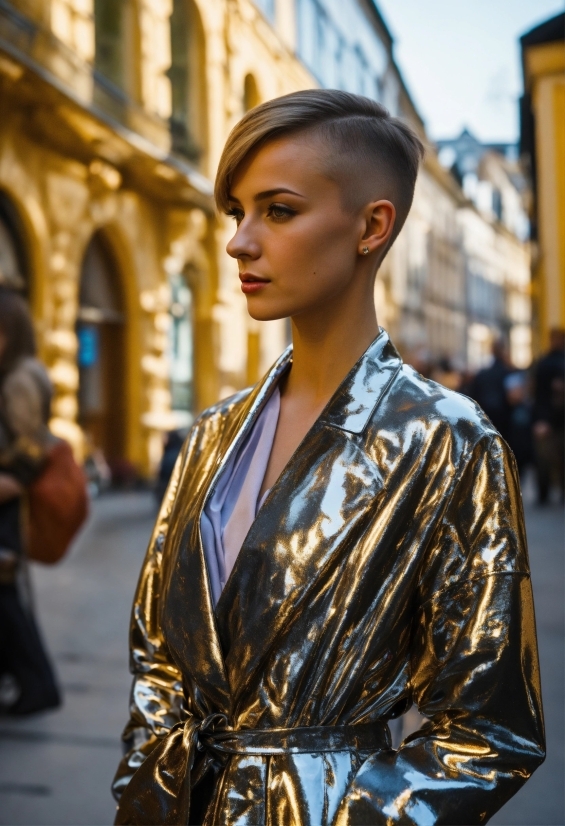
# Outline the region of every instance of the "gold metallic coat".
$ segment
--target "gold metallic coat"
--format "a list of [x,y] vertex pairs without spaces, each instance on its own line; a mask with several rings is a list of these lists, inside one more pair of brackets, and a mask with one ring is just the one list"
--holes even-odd
[[[187,439],[155,527],[134,602],[131,631],[132,715],[123,737],[130,747],[115,780],[119,824],[182,824],[198,822],[202,812],[206,826],[398,824],[484,824],[527,779],[545,756],[534,616],[521,500],[512,454],[475,403],[419,376],[403,363],[383,331],[341,385],[278,479],[249,531],[230,577],[214,612],[199,527],[202,509],[226,460],[245,437],[292,355],[287,350],[259,386],[216,405],[199,418]],[[393,751],[385,722],[413,704],[430,720]]]

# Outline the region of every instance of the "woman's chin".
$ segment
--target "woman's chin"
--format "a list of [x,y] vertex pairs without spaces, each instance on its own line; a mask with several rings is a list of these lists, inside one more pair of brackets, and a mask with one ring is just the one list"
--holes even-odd
[[262,301],[257,298],[247,298],[247,309],[250,316],[257,321],[270,321],[277,320],[289,317],[291,313],[288,308],[281,305],[277,306],[274,302]]

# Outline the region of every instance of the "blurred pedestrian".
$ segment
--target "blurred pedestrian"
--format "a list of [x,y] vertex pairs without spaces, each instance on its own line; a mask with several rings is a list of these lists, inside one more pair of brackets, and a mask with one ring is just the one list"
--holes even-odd
[[528,381],[526,371],[519,370],[509,373],[505,381],[505,386],[508,402],[510,406],[510,413],[508,431],[508,442],[514,454],[519,473],[522,478],[526,468],[533,462],[533,449],[531,428],[532,418],[531,402],[528,397]]
[[403,353],[403,359],[405,363],[410,365],[419,373],[426,378],[430,378],[433,365],[432,364],[429,352],[425,346],[419,346],[418,347],[412,348]]
[[556,328],[550,331],[550,348],[548,353],[540,359],[534,369],[534,387],[533,430],[536,464],[538,503],[543,505],[548,501],[552,481],[558,484],[563,500],[565,493],[564,432],[565,428],[565,330]]
[[160,505],[164,496],[176,462],[181,450],[187,434],[187,430],[175,429],[168,432],[165,439],[163,455],[161,461],[155,489],[155,494],[158,504]]
[[511,371],[505,343],[499,338],[492,344],[492,360],[489,366],[479,370],[469,387],[469,394],[482,408],[500,434],[508,441],[511,413],[511,408],[507,396],[505,385],[505,380]]
[[441,384],[451,390],[460,392],[462,384],[462,375],[460,371],[456,369],[451,360],[447,357],[441,357],[431,370],[431,379]]
[[109,466],[101,449],[96,447],[93,442],[90,434],[85,434],[85,454],[83,468],[86,477],[88,489],[91,499],[96,497],[110,488],[112,481],[112,474]]
[[29,599],[24,598],[25,566],[24,558],[25,542],[22,530],[26,490],[41,472],[54,440],[47,427],[52,391],[50,381],[44,368],[35,356],[36,350],[32,323],[24,298],[0,285],[0,713],[24,714],[58,706],[60,698],[53,671],[42,642]]
[[474,379],[474,373],[469,369],[463,369],[461,372],[461,379],[460,383],[459,392],[471,398],[471,390]]

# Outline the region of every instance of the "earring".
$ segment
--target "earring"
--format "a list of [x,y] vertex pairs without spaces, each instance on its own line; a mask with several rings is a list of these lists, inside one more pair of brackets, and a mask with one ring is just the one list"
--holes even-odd
[[369,253],[369,249],[366,245],[362,250],[363,255],[367,255]]

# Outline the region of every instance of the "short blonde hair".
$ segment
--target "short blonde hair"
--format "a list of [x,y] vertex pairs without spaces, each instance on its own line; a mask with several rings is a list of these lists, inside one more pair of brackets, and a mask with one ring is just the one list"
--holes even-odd
[[[323,159],[330,173],[352,184],[359,175],[352,176],[352,170],[361,171],[362,180],[386,180],[392,185],[397,216],[391,243],[400,231],[411,207],[420,162],[424,154],[424,146],[414,131],[404,122],[391,116],[386,108],[371,99],[339,90],[312,89],[293,93],[263,103],[247,112],[230,133],[221,157],[215,183],[215,200],[219,211],[229,212],[231,187],[234,174],[243,161],[253,152],[270,141],[302,132],[324,141],[328,148],[327,158]],[[359,200],[359,193],[353,184],[351,193],[346,193],[346,201]],[[340,169],[346,174],[340,176]]]

